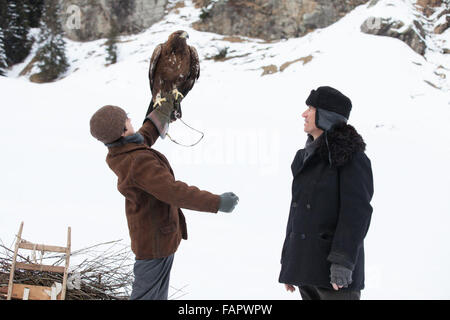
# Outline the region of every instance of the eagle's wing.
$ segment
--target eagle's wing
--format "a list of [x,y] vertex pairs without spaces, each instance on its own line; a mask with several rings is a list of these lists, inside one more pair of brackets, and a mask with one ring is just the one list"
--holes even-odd
[[162,49],[162,44],[159,44],[154,50],[150,61],[149,76],[150,84],[150,88],[152,92],[153,90],[153,86],[155,73],[156,67],[160,57]]
[[199,57],[197,51],[194,46],[189,46],[191,59],[191,74],[195,75],[195,79],[198,79],[200,75],[200,68]]
[[186,80],[181,92],[185,97],[187,94],[192,88],[196,80],[199,78],[200,74],[200,66],[199,57],[197,51],[193,46],[189,46],[190,58],[190,69],[189,74],[186,79]]

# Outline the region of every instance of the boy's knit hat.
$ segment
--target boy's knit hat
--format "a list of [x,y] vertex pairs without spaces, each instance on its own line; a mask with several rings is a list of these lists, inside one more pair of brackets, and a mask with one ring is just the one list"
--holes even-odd
[[125,130],[125,124],[128,117],[126,113],[122,108],[115,106],[108,105],[101,108],[91,117],[90,122],[90,129],[91,135],[100,141],[106,144],[113,142],[117,140],[121,137]]

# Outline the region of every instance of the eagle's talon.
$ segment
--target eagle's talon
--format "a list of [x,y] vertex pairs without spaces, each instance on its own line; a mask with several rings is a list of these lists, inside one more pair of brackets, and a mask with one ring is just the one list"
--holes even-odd
[[154,109],[158,108],[158,106],[161,107],[162,103],[162,102],[166,102],[167,101],[166,98],[157,98],[154,103]]
[[175,97],[175,101],[178,101],[181,96],[181,99],[185,98],[184,97],[184,95],[176,89],[173,89],[172,93]]

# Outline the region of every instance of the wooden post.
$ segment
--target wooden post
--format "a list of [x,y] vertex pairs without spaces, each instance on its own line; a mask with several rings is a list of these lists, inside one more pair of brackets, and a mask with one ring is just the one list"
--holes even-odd
[[66,289],[67,285],[68,270],[69,262],[70,264],[71,245],[71,227],[68,227],[67,243],[66,254],[66,262],[65,269],[63,277],[62,291],[61,294],[61,300],[65,300]]
[[13,282],[15,270],[15,266],[20,243],[21,241],[22,232],[23,228],[24,222],[21,222],[20,226],[15,245],[15,249],[13,258],[10,271],[10,275],[8,287],[7,300],[11,300],[12,293],[13,289]]

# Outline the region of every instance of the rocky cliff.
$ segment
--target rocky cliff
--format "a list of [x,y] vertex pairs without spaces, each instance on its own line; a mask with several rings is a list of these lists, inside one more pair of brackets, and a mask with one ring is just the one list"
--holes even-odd
[[334,1],[324,0],[256,0],[251,1],[239,0],[222,0],[214,1],[196,0],[196,4],[203,7],[200,21],[194,24],[194,28],[201,31],[206,31],[229,35],[238,35],[259,38],[267,40],[272,40],[302,36],[312,30],[329,26],[357,6],[368,2],[368,0],[338,0]]
[[137,33],[146,29],[156,22],[163,18],[168,0],[98,0],[94,1],[90,0],[62,0],[63,27],[67,37],[73,40],[82,41],[87,41],[107,37],[114,26],[120,34],[130,34]]
[[[427,40],[435,34],[441,34],[450,28],[450,0],[417,0],[414,6],[418,13],[415,19],[407,23],[400,20],[396,20],[391,18],[377,17],[369,17],[361,26],[361,31],[365,33],[376,35],[393,37],[401,40],[410,46],[413,50],[422,55],[425,54],[427,47]],[[369,8],[376,5],[382,1],[376,0],[372,0],[369,4]]]

